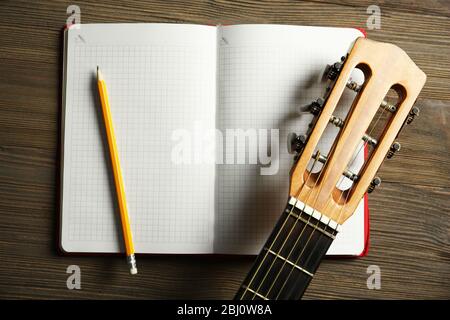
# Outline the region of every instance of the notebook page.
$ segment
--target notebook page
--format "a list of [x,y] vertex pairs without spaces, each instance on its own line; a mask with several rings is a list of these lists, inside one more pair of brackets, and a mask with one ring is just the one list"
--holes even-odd
[[[288,132],[305,133],[312,118],[310,114],[298,115],[298,108],[324,95],[325,85],[321,79],[325,66],[335,62],[348,52],[351,42],[362,34],[355,29],[306,27],[274,25],[239,25],[218,28],[218,104],[217,111],[218,127],[225,136],[223,146],[224,153],[234,154],[234,165],[229,163],[224,155],[224,164],[218,164],[216,171],[216,213],[215,252],[246,254],[258,253],[287,203],[289,172],[293,162],[293,155],[288,154],[286,141]],[[331,246],[327,254],[360,254],[364,247],[364,207],[362,201],[356,213],[343,225],[343,229]],[[258,164],[251,164],[250,153],[250,141],[257,135],[258,152],[265,145],[264,138],[273,143],[278,143],[279,156],[273,151],[270,166],[264,164],[258,154]],[[240,144],[231,136],[227,140],[226,129],[248,129],[247,145]],[[327,153],[337,132],[336,128],[330,126],[320,146],[321,153]],[[343,117],[353,95],[350,91],[346,93],[336,114]],[[353,165],[360,167],[364,154],[362,149]],[[269,167],[268,171],[275,174],[261,175],[261,167]],[[244,164],[238,164],[238,156],[245,159]],[[279,129],[279,139],[271,129]],[[227,143],[234,139],[234,146]],[[349,182],[344,180],[342,187]],[[319,164],[313,171],[320,169]]]
[[214,183],[215,164],[197,164],[193,162],[173,163],[173,149],[179,142],[174,132],[190,134],[195,125],[215,130],[216,28],[207,26],[164,24],[83,24],[80,29],[71,28],[67,32],[66,71],[63,139],[62,169],[62,214],[61,247],[68,252],[123,252],[123,243],[104,131],[95,75],[96,65],[100,66],[107,85],[122,169],[136,251],[142,253],[210,253],[213,241]]

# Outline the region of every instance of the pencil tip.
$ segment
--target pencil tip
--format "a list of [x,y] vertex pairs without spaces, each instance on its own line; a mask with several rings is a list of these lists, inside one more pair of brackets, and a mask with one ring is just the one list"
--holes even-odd
[[97,66],[97,77],[98,81],[103,80],[103,77],[101,72],[99,68],[99,66]]

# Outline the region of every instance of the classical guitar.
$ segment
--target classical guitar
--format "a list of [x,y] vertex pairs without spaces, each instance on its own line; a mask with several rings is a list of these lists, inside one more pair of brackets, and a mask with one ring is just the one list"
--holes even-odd
[[[366,192],[370,192],[381,183],[381,179],[376,176],[376,172],[386,157],[391,158],[400,148],[400,144],[395,140],[403,125],[411,123],[420,111],[413,105],[426,80],[426,76],[414,63],[402,49],[390,44],[377,42],[363,38],[357,38],[349,53],[339,61],[328,67],[326,74],[328,85],[325,96],[311,103],[310,110],[315,116],[307,136],[290,135],[290,147],[296,154],[291,174],[288,202],[279,220],[258,256],[253,266],[236,294],[235,299],[242,300],[265,299],[300,299],[314,276],[322,259],[338,233],[342,224],[353,214],[358,204]],[[347,115],[341,119],[333,114],[344,90],[352,90],[357,93]],[[318,149],[318,143],[328,124],[340,128],[328,154]],[[359,170],[354,172],[350,170],[350,164],[358,154],[368,149],[368,156]],[[356,68],[364,74],[364,81],[358,84],[350,77]],[[338,188],[343,179],[348,179],[352,185],[348,189]]]

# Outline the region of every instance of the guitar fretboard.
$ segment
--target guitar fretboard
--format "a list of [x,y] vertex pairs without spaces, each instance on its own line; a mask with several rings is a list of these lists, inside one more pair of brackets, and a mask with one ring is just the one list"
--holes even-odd
[[300,299],[314,275],[321,261],[338,232],[338,226],[332,221],[316,212],[292,197],[287,206],[256,260],[251,270],[234,298],[242,300],[265,299]]

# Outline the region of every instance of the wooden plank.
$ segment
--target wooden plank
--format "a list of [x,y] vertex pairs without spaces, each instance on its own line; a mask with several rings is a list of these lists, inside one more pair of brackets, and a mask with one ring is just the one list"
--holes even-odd
[[337,1],[321,0],[314,0],[315,3],[331,4],[349,7],[358,7],[365,10],[372,5],[376,5],[380,7],[382,13],[385,12],[389,14],[393,12],[402,12],[426,15],[430,15],[446,17],[450,17],[450,3],[444,1],[436,0],[419,1],[401,0],[394,1],[384,0],[374,2],[370,0],[341,0]]
[[401,150],[395,154],[393,158],[385,160],[379,172],[379,176],[385,181],[397,183],[441,187],[449,187],[448,179],[450,171],[449,160],[449,152],[450,148],[448,122],[450,114],[450,103],[441,101],[429,100],[420,100],[415,104],[421,108],[420,116],[416,118],[411,125],[405,126],[396,140],[400,142],[402,146]]
[[[155,4],[146,2],[130,1],[123,6],[112,5],[104,1],[97,1],[95,5],[80,2],[83,23],[102,22],[177,22],[211,24],[256,23],[274,23],[335,26],[344,27],[358,27],[365,28],[368,15],[365,10],[370,2],[362,2],[357,5],[308,2],[278,2],[272,5],[255,2],[247,2],[241,5],[248,10],[239,10],[237,4],[224,1],[213,2],[209,5],[202,2],[191,2],[188,12],[183,1],[164,2]],[[393,42],[403,48],[428,76],[428,81],[421,97],[450,100],[450,84],[446,81],[450,76],[450,39],[447,34],[450,29],[450,20],[445,14],[436,16],[434,12],[417,13],[417,11],[405,10],[405,5],[381,5],[382,13],[381,30],[368,30],[368,36],[375,40]],[[35,59],[45,62],[49,55],[55,58],[59,45],[58,35],[65,21],[67,3],[42,1],[38,4],[19,1],[10,6],[6,5],[0,26],[12,37],[5,37],[0,40],[0,52],[12,57],[11,62],[21,65],[26,65]],[[41,47],[39,55],[34,54],[35,47]],[[31,13],[24,20],[23,11]]]

